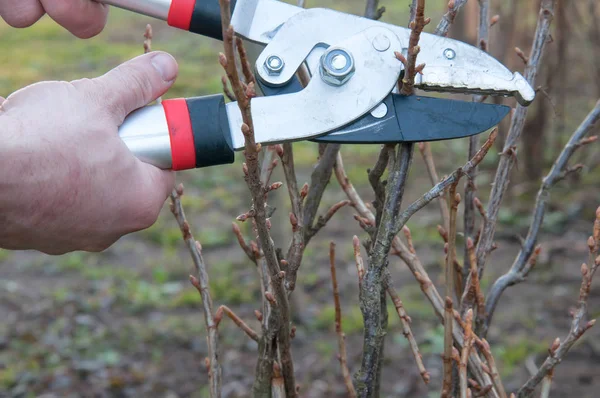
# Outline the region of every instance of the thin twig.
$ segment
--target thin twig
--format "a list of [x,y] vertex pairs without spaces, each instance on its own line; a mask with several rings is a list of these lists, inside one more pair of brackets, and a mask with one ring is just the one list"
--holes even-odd
[[404,95],[412,95],[414,91],[414,79],[417,72],[423,69],[422,65],[417,66],[417,58],[420,51],[420,46],[418,45],[421,34],[426,25],[430,23],[430,18],[424,18],[425,4],[425,0],[413,0],[413,7],[415,7],[415,17],[410,23],[411,33],[409,39],[409,43],[405,67],[404,76],[402,80],[402,86],[401,93]]
[[354,255],[357,271],[358,278],[359,282],[359,288],[362,283],[363,278],[366,271],[365,270],[360,248],[360,242],[358,237],[354,235],[353,240]]
[[488,138],[473,158],[463,166],[437,184],[426,193],[406,208],[400,216],[400,228],[404,226],[409,219],[418,211],[428,204],[433,200],[443,194],[445,190],[479,164],[487,154],[489,150],[495,141],[497,136],[497,129],[494,129]]
[[465,325],[464,336],[464,344],[461,353],[461,357],[460,361],[459,370],[460,390],[461,398],[466,398],[467,396],[468,383],[467,382],[467,364],[471,349],[473,345],[474,339],[472,327],[473,315],[473,310],[469,309],[466,314],[464,321]]
[[569,160],[579,147],[581,142],[600,119],[600,100],[572,135],[561,153],[558,157],[548,175],[544,178],[537,195],[532,219],[525,242],[508,272],[496,280],[489,291],[486,303],[486,317],[479,326],[478,335],[482,337],[486,336],[497,305],[502,294],[506,288],[523,281],[536,262],[531,260],[535,253],[538,235],[542,226],[547,204],[550,198],[550,191],[567,168]]
[[257,342],[259,341],[259,336],[257,332],[256,332],[238,316],[228,307],[222,304],[217,310],[215,315],[215,319],[216,327],[218,327],[223,316],[225,314],[243,331],[253,340]]
[[550,371],[546,376],[542,382],[541,392],[540,394],[540,398],[549,398],[550,391],[553,377],[553,371]]
[[[574,312],[570,330],[567,336],[562,342],[557,338],[549,350],[549,355],[534,375],[521,387],[517,393],[518,398],[528,397],[532,396],[536,386],[544,380],[564,358],[572,347],[583,335],[588,330],[593,327],[596,321],[595,319],[588,321],[587,304],[591,288],[593,277],[597,269],[600,265],[600,261],[595,261],[589,266],[584,263],[581,267],[582,280],[577,308]],[[595,258],[599,254],[597,249],[600,245],[600,239],[595,239],[595,237],[600,237],[600,206],[596,212],[596,218],[594,224],[592,236],[593,243],[592,250]]]
[[343,377],[349,397],[356,397],[356,392],[353,385],[347,363],[347,357],[345,341],[345,335],[342,328],[342,319],[339,292],[336,275],[335,262],[335,243],[331,242],[330,245],[330,268],[332,280],[333,293],[335,312],[335,327],[338,338],[339,359]]
[[[528,108],[518,104],[511,121],[511,125],[492,185],[492,189],[487,209],[488,218],[485,223],[476,251],[479,276],[481,279],[487,256],[492,249],[498,214],[501,202],[509,182],[510,172],[516,161],[516,146],[524,127]],[[550,27],[554,12],[554,8],[557,0],[542,0],[535,37],[524,76],[531,86],[535,86],[535,82],[543,52],[550,33]]]
[[411,328],[411,319],[403,305],[403,304],[397,292],[393,286],[393,282],[388,272],[385,273],[384,284],[386,290],[393,302],[402,325],[402,330],[403,336],[407,339],[420,374],[425,384],[428,384],[430,380],[430,374],[426,369],[422,359],[419,348]]
[[446,295],[444,307],[444,343],[443,366],[443,378],[441,396],[443,398],[451,397],[453,388],[452,387],[453,382],[452,377],[452,370],[453,366],[452,361],[452,355],[453,341],[452,337],[454,324],[453,303],[451,297],[447,296]]
[[336,158],[341,146],[340,144],[326,144],[317,164],[311,175],[310,188],[307,196],[305,200],[304,211],[304,244],[306,245],[310,240],[323,226],[315,225],[315,221],[319,206],[321,202],[323,194],[331,178]]
[[[145,29],[143,46],[145,54],[151,52],[152,52],[152,46],[153,32],[151,24],[147,24]],[[158,97],[156,100],[157,105],[162,103],[162,97]],[[0,99],[0,103],[2,102]]]
[[195,240],[191,232],[190,226],[185,216],[184,210],[180,200],[184,192],[183,185],[180,184],[177,188],[173,190],[170,196],[171,200],[171,211],[175,217],[181,230],[183,238],[189,251],[195,267],[196,276],[190,275],[190,280],[194,287],[196,287],[202,298],[203,312],[207,331],[208,353],[208,367],[210,387],[210,398],[216,398],[221,397],[222,375],[219,359],[219,344],[218,333],[215,321],[213,317],[213,305],[209,287],[209,279],[205,264],[202,256],[200,243]]
[[[477,168],[474,168],[467,176],[464,191],[465,195],[464,210],[464,238],[474,238],[475,228],[475,205],[474,201],[475,197],[476,187],[475,181],[477,173]],[[478,46],[484,51],[489,51],[490,5],[490,0],[479,0],[479,17],[478,40]],[[465,239],[464,256],[464,264],[462,272],[464,280],[466,280],[471,270],[471,258],[468,254],[468,250]],[[473,157],[479,145],[479,135],[472,135],[469,139],[468,159]],[[482,102],[484,97],[477,95],[472,98],[477,102]],[[465,285],[465,289],[468,289],[468,285]]]
[[452,314],[453,301],[452,297],[455,297],[455,276],[456,272],[454,260],[456,253],[455,249],[456,237],[456,226],[458,205],[460,201],[460,196],[456,191],[458,180],[457,183],[452,184],[449,191],[450,203],[450,213],[448,237],[448,245],[446,259],[445,281],[446,291],[445,290],[446,301],[444,321],[444,376],[441,396],[446,397],[452,395],[452,369],[453,365],[451,360],[453,343],[452,329],[453,325],[453,312]]
[[378,8],[379,0],[367,0],[366,5],[364,17],[375,20],[379,20],[385,11],[385,7],[380,7],[382,8]]
[[448,10],[443,16],[441,20],[435,29],[434,34],[445,37],[454,21],[458,12],[463,5],[466,4],[467,0],[449,0],[448,5]]
[[500,398],[506,398],[507,396],[497,367],[493,356],[491,350],[489,343],[484,339],[476,339],[476,342],[480,349],[480,351],[486,359],[487,365],[490,371],[489,373],[492,379],[495,390],[498,392]]
[[[431,146],[429,142],[425,142],[417,144],[419,149],[426,166],[427,170],[432,186],[438,183],[440,179],[437,172],[435,162],[431,150]],[[439,198],[438,202],[440,210],[442,221],[442,226],[447,230],[449,223],[449,211],[446,196],[444,192]]]

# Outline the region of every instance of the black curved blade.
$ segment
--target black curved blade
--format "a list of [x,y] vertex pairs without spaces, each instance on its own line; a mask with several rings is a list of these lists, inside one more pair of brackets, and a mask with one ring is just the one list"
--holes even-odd
[[391,93],[383,102],[388,108],[387,114],[382,118],[375,118],[370,113],[343,128],[312,140],[320,142],[353,143],[381,143],[433,141],[460,138],[481,133],[497,125],[510,111],[509,106],[418,96],[405,96]]

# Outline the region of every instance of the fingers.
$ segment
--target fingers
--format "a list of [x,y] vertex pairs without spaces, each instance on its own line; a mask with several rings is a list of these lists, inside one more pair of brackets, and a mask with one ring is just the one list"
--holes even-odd
[[108,7],[92,0],[39,0],[47,14],[55,21],[76,36],[80,38],[89,38],[94,36],[101,32],[106,23],[108,11]]
[[39,20],[44,14],[44,9],[38,0],[2,0],[0,3],[0,15],[6,22],[8,24],[13,27],[20,28],[29,27]]
[[148,228],[155,223],[166,200],[172,191],[175,181],[175,172],[162,170],[139,161],[140,172],[136,174],[138,181],[130,186],[136,187],[132,203],[134,207],[125,212],[123,219],[127,218],[130,219],[131,231],[136,231]]
[[103,105],[107,106],[119,126],[125,117],[134,110],[143,107],[165,93],[173,83],[178,73],[178,64],[172,56],[163,52],[153,52],[138,57],[121,65],[102,76],[93,80],[95,84],[94,91],[100,86],[100,91],[93,94],[99,95]]

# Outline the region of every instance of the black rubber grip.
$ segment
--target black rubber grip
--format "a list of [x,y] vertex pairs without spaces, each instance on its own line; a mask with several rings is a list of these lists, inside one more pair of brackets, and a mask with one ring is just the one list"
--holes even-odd
[[196,168],[233,163],[234,159],[234,152],[232,148],[231,133],[227,116],[224,99],[223,95],[216,95],[186,99],[188,107],[193,134],[196,157]]
[[[223,40],[219,0],[196,0],[195,5],[190,24],[189,31],[219,40]],[[231,0],[231,10],[235,9],[236,0]]]

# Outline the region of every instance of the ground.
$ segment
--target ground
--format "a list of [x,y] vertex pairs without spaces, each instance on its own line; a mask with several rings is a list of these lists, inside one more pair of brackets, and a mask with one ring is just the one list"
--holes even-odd
[[[166,206],[155,227],[126,237],[102,254],[74,253],[56,258],[33,252],[0,252],[0,396],[15,397],[51,396],[72,397],[207,397],[206,337],[198,292],[186,280],[192,268],[175,221]],[[578,180],[566,180],[555,192],[540,240],[545,251],[527,282],[509,289],[500,303],[489,337],[508,389],[514,391],[528,378],[530,368],[542,362],[553,339],[566,336],[570,322],[569,309],[577,304],[581,263],[587,260],[586,238],[590,234],[594,211],[600,203],[597,188],[598,175],[590,171]],[[302,397],[345,396],[338,360],[328,260],[329,241],[337,242],[337,263],[350,372],[359,370],[362,341],[362,320],[358,304],[357,278],[352,251],[352,235],[365,238],[349,208],[342,210],[308,246],[293,301],[297,330],[292,348]],[[211,281],[211,292],[216,305],[226,304],[255,328],[259,328],[252,312],[258,308],[261,294],[255,269],[238,247],[230,226],[233,220],[249,206],[238,155],[235,165],[179,173],[178,178],[186,187],[184,202],[195,236],[202,243]],[[6,95],[20,87],[42,79],[71,79],[98,74],[141,51],[141,36],[148,19],[112,11],[109,27],[98,39],[77,42],[46,19],[33,29],[16,31],[0,23],[0,94]],[[403,264],[393,259],[390,266],[398,290],[412,321],[413,329],[433,382],[425,387],[419,376],[395,314],[390,314],[382,392],[384,396],[423,397],[440,395],[443,332],[414,279]],[[220,44],[175,31],[155,22],[155,48],[171,51],[180,61],[181,75],[168,97],[199,95],[220,92],[220,78],[215,57]],[[596,376],[600,356],[599,331],[593,328],[556,370],[551,397],[593,397],[600,384]],[[483,283],[484,287],[508,269],[519,249],[518,235],[525,235],[532,197],[527,186],[513,187],[502,213],[497,250],[492,254]],[[253,379],[256,345],[226,318],[220,326],[224,397],[246,397]],[[440,218],[433,203],[409,221],[417,251],[436,285],[441,288],[443,256],[442,243],[435,230]],[[378,147],[343,147],[349,176],[366,199],[372,199],[364,171],[374,163]],[[464,161],[465,140],[433,145],[441,174],[447,173]],[[286,199],[283,191],[272,196],[277,245],[285,247],[289,237]],[[416,155],[405,202],[415,199],[430,186],[420,158]],[[295,145],[300,183],[307,181],[316,156],[314,144],[304,143]],[[478,183],[484,200],[498,157],[492,152],[484,165]],[[331,182],[322,208],[345,198],[336,181]],[[600,314],[600,296],[593,286],[589,306],[592,318]],[[404,9],[388,6],[389,20],[403,15]],[[357,2],[329,2],[338,8],[356,7]],[[280,170],[276,170],[273,180],[284,180]],[[241,225],[248,237],[249,227]]]

